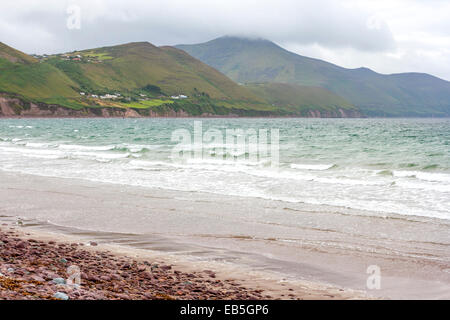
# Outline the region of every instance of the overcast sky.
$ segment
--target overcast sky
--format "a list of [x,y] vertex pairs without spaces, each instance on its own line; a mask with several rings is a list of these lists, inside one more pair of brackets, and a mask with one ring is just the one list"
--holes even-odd
[[236,35],[266,38],[295,53],[322,59],[349,68],[365,66],[382,73],[412,72],[426,72],[450,81],[450,1],[442,0],[316,0],[312,1],[290,0],[117,0],[2,0],[2,9],[0,13],[0,41],[28,53],[57,53],[136,41],[148,41],[156,45],[171,45],[203,42],[225,35]]

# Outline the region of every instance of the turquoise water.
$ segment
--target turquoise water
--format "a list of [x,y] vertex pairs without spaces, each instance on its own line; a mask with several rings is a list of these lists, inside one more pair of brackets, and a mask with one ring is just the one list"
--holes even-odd
[[[174,146],[178,143],[170,140],[175,129],[186,129],[193,134],[194,119],[9,119],[0,121],[0,170],[58,177],[77,178],[114,183],[175,190],[206,192],[225,195],[232,195],[353,208],[372,212],[422,216],[450,219],[450,119],[202,119],[203,132],[214,129],[225,134],[226,129],[279,129],[279,165],[274,167],[266,158],[249,159],[252,141],[239,141],[232,150],[226,142],[210,144],[203,142],[203,157],[179,161],[174,158]],[[200,149],[198,143],[190,146],[191,152]]]

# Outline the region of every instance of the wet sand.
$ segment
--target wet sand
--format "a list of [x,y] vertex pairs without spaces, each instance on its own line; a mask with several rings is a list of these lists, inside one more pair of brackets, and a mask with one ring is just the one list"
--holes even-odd
[[190,300],[218,299],[223,300],[300,299],[367,299],[364,293],[310,283],[286,283],[236,270],[221,268],[218,272],[208,269],[203,269],[204,265],[176,261],[170,257],[150,253],[146,250],[133,249],[107,245],[99,245],[95,242],[80,242],[80,238],[72,236],[47,233],[23,228],[14,224],[2,223],[0,230],[1,261],[0,266],[0,300],[36,299],[65,300],[173,300],[177,299]]
[[[231,197],[115,185],[70,179],[53,178],[7,173],[0,173],[0,214],[4,223],[15,225],[23,232],[45,235],[61,240],[70,237],[80,242],[97,241],[99,246],[123,255],[146,256],[179,266],[180,270],[212,270],[222,277],[241,281],[250,288],[264,288],[264,293],[276,298],[341,298],[369,296],[388,298],[450,299],[450,223],[444,220],[401,216],[376,216],[360,211],[303,205],[239,197]],[[377,265],[381,270],[381,290],[370,290],[366,287],[367,267]]]

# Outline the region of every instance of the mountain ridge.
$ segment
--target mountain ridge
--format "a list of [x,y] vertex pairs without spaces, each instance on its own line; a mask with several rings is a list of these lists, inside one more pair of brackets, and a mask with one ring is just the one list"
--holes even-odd
[[[36,115],[36,107],[43,107],[43,104],[59,106],[92,114],[91,109],[117,108],[122,109],[132,109],[142,116],[166,115],[199,116],[203,115],[266,116],[297,116],[308,115],[311,110],[323,115],[338,116],[347,115],[346,110],[352,107],[331,96],[321,103],[306,104],[301,101],[293,104],[276,106],[270,103],[256,90],[239,85],[217,70],[175,47],[165,46],[158,47],[148,42],[135,42],[118,45],[89,49],[67,53],[32,57],[6,46],[0,52],[0,93],[11,96],[14,100],[7,100],[15,106],[9,108],[7,113],[11,115],[11,110],[16,110],[19,115],[31,115],[25,108],[31,109],[31,104]],[[21,99],[24,103],[17,104],[14,99]],[[66,113],[58,110],[58,114],[75,114],[72,112]]]
[[[222,37],[200,45],[176,46],[157,46],[145,41],[89,49],[62,54],[30,56],[0,42],[0,93],[39,105],[54,105],[76,110],[103,108],[134,109],[139,115],[169,114],[199,116],[203,115],[268,116],[325,116],[329,117],[354,116],[450,116],[450,83],[428,74],[415,72],[384,75],[367,68],[346,69],[318,59],[301,56],[284,49],[269,40],[261,39],[254,40],[231,37]],[[23,108],[12,108],[21,114]]]
[[287,83],[310,87],[320,87],[328,90],[352,103],[369,116],[450,116],[450,82],[428,74],[415,72],[388,74],[382,74],[365,67],[350,69],[341,67],[319,59],[307,57],[291,52],[268,40],[255,39],[245,39],[237,37],[227,36],[199,44],[175,46],[217,69],[239,83]]

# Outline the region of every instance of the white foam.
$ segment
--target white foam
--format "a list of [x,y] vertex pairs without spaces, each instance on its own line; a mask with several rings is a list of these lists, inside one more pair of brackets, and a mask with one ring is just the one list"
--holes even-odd
[[26,147],[39,148],[47,148],[51,146],[50,144],[46,143],[39,143],[29,142],[25,144]]
[[62,152],[57,150],[39,149],[24,148],[18,147],[0,147],[0,150],[9,153],[17,154],[21,156],[38,158],[53,159],[60,159],[66,157],[66,154]]
[[401,181],[396,182],[396,185],[405,188],[420,189],[427,190],[431,190],[441,192],[450,192],[450,185],[442,184],[437,184],[422,182]]
[[182,166],[171,162],[158,161],[140,160],[131,160],[129,163],[129,165],[134,166],[138,168],[142,167],[143,168],[159,166],[181,167]]
[[446,182],[450,183],[450,174],[442,173],[436,173],[417,171],[393,171],[393,175],[396,177],[403,177],[414,178],[422,180],[440,182]]
[[327,170],[333,167],[335,165],[331,164],[292,164],[289,166],[293,169],[308,170],[318,170],[320,171]]
[[128,158],[130,155],[130,153],[110,153],[92,152],[75,152],[70,155],[72,155],[76,157],[88,158],[101,159],[117,159]]
[[257,166],[262,165],[268,162],[266,161],[252,161],[243,159],[241,160],[234,160],[207,158],[198,159],[196,158],[192,158],[187,160],[188,165],[189,164],[195,164],[199,165],[206,164],[225,165],[229,166],[230,165],[238,165]]
[[107,151],[115,149],[115,145],[97,146],[75,145],[61,144],[60,146],[59,144],[59,148],[64,150],[83,151]]

